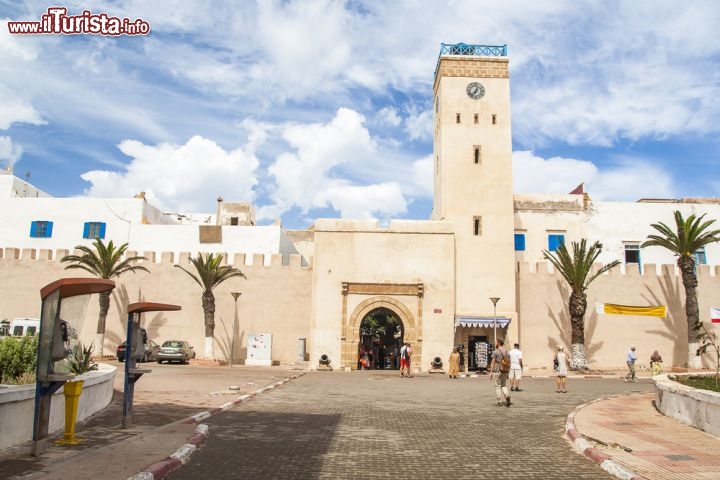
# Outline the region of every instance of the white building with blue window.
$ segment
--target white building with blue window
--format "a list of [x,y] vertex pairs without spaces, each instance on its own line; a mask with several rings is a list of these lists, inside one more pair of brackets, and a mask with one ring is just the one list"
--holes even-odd
[[[275,254],[287,255],[298,253],[279,225],[265,226],[254,226],[254,211],[246,204],[227,203],[219,199],[217,212],[204,214],[182,213],[165,213],[149,204],[141,192],[133,198],[55,198],[14,176],[10,169],[0,173],[0,237],[4,248],[47,250],[53,255],[59,250],[72,250],[79,245],[90,245],[95,238],[113,241],[117,244],[128,243],[131,251],[148,253],[215,252],[227,254],[266,255],[268,259]],[[205,228],[218,231],[208,236],[201,233]]]

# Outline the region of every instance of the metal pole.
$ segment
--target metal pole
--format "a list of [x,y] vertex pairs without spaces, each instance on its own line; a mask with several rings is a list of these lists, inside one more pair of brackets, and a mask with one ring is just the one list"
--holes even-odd
[[494,330],[494,340],[493,344],[496,345],[497,343],[497,336],[496,332],[497,328],[497,317],[496,308],[497,302],[501,299],[498,297],[491,297],[490,299],[493,304],[494,310],[494,320],[493,324]]
[[230,353],[229,366],[231,367],[233,366],[234,346],[236,335],[236,324],[238,320],[237,302],[238,298],[243,293],[239,292],[230,292],[234,299],[234,315],[233,322],[232,335],[230,349]]

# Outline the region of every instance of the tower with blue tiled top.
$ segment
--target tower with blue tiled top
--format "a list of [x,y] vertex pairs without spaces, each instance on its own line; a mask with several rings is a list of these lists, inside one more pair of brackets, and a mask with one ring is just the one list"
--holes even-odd
[[[456,251],[456,315],[493,316],[493,306],[490,297],[498,297],[497,314],[515,319],[515,260],[513,239],[514,225],[512,180],[510,94],[507,46],[459,44],[442,44],[435,72],[434,88],[434,190],[433,219],[451,221],[455,227]],[[512,322],[509,334],[515,337],[517,322]]]

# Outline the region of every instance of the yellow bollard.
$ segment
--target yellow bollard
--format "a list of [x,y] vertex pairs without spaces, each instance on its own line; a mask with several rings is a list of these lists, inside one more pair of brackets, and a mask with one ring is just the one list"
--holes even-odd
[[81,439],[75,436],[75,424],[77,419],[78,405],[84,382],[82,379],[77,381],[69,381],[64,384],[63,391],[65,399],[65,428],[63,438],[56,441],[56,445],[69,446],[73,446],[82,443]]

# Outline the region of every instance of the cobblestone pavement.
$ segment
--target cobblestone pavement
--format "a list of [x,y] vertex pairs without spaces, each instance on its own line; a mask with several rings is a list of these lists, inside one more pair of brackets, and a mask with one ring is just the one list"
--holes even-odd
[[[195,365],[147,365],[153,371],[142,377],[136,386],[134,402],[133,428],[121,429],[123,393],[123,364],[103,359],[119,369],[114,381],[115,389],[112,402],[106,409],[77,424],[76,432],[85,443],[72,447],[57,446],[52,441],[62,436],[62,432],[53,433],[46,453],[40,457],[30,457],[30,442],[20,444],[0,450],[0,479],[15,478],[48,480],[70,478],[74,480],[103,478],[123,480],[150,464],[174,452],[194,431],[196,425],[178,424],[181,420],[205,410],[215,408],[244,394],[261,388],[298,373],[288,368],[237,366],[233,368]],[[233,385],[237,390],[228,390]]]
[[400,379],[394,373],[376,372],[312,372],[264,395],[261,399],[243,404],[205,420],[211,430],[208,438],[187,464],[170,475],[171,480],[205,478],[232,479],[437,479],[502,478],[506,479],[543,478],[601,479],[614,478],[594,463],[576,453],[564,435],[565,418],[578,405],[603,396],[624,393],[651,391],[651,381],[629,384],[617,379],[569,379],[567,394],[556,394],[553,378],[522,379],[522,391],[513,393],[511,407],[496,407],[493,385],[486,376],[451,380],[444,376],[418,375],[411,379]]

